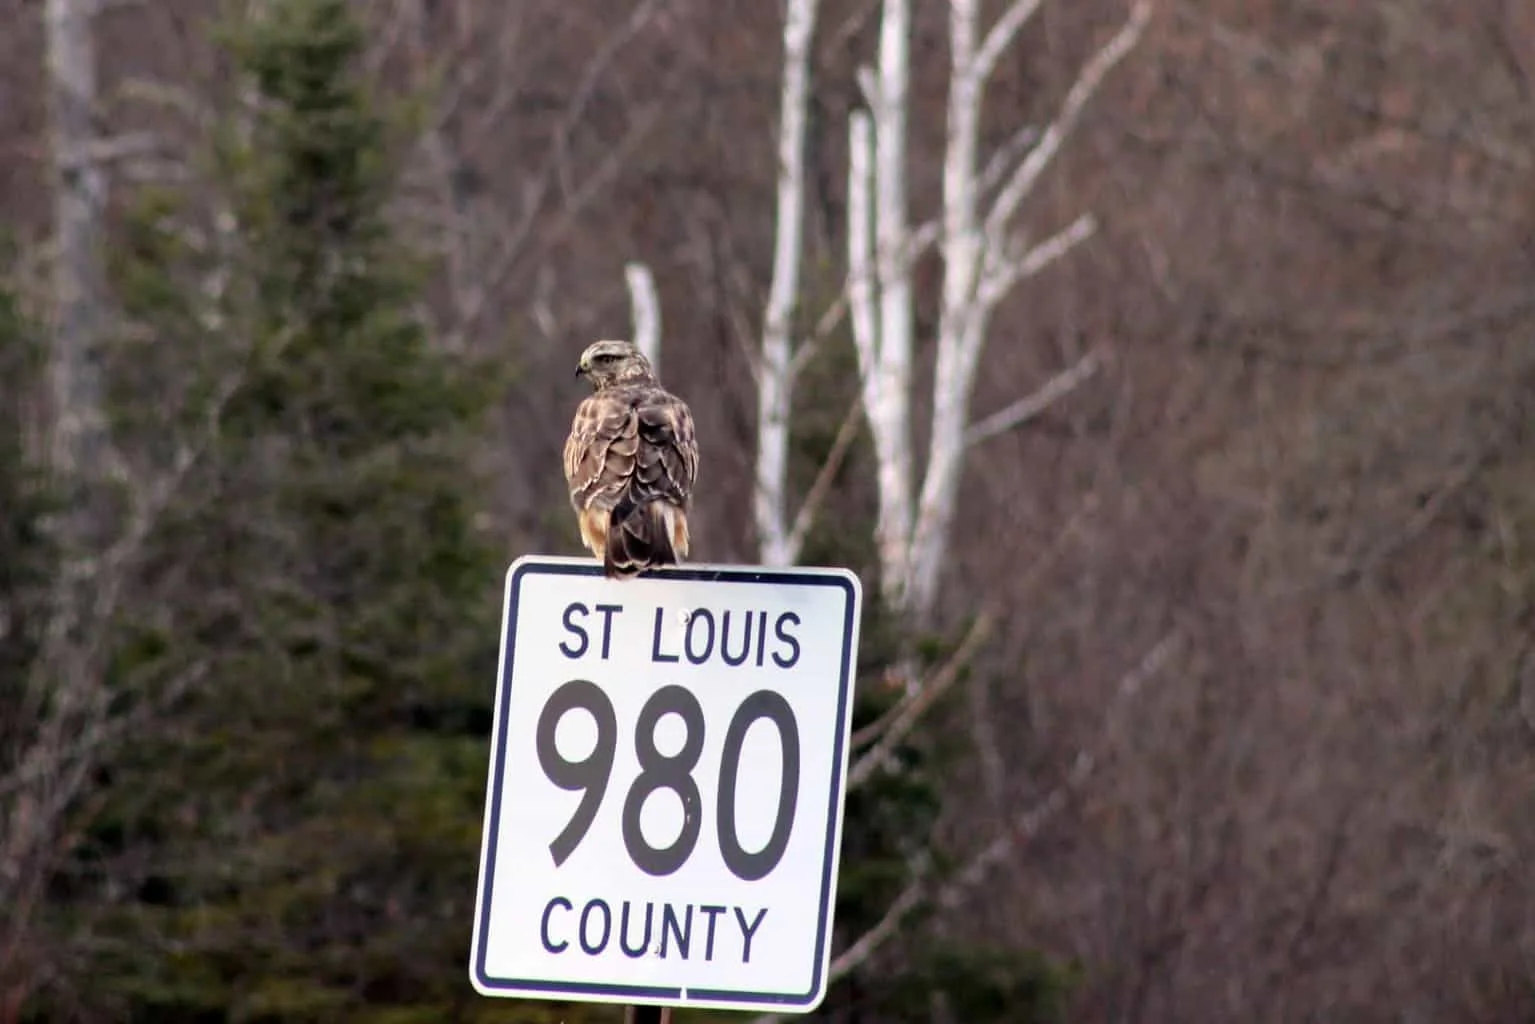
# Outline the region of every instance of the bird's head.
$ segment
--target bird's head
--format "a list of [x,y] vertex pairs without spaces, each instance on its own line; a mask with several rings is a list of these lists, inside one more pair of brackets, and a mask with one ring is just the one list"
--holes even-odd
[[654,380],[653,370],[648,360],[638,347],[625,340],[600,340],[587,347],[580,357],[575,376],[587,378],[598,392],[617,385]]

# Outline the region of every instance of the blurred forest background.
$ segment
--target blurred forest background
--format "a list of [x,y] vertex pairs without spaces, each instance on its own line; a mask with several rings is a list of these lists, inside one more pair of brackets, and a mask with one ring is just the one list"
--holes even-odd
[[481,1000],[466,979],[502,574],[516,554],[578,552],[558,466],[580,348],[602,336],[658,337],[662,378],[693,405],[703,446],[694,552],[701,561],[842,564],[861,572],[869,601],[831,994],[815,1017],[840,1022],[1530,1021],[1535,1008],[1535,6],[1512,0],[376,0],[0,0],[0,1022],[606,1022],[616,1008]]

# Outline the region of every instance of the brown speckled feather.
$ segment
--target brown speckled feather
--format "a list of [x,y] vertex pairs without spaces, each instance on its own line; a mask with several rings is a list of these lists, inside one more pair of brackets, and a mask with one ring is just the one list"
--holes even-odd
[[564,467],[571,500],[579,519],[584,544],[604,563],[609,575],[630,576],[650,567],[674,563],[686,557],[689,544],[687,517],[698,469],[698,450],[689,407],[651,380],[599,390],[579,404],[564,451]]

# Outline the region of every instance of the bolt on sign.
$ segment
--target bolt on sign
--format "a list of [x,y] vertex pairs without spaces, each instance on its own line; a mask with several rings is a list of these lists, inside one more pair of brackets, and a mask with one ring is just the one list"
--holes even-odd
[[825,995],[842,824],[861,593],[858,577],[841,569],[784,569],[691,565],[613,582],[590,560],[527,556],[508,571],[471,967],[472,984],[483,995],[808,1013]]

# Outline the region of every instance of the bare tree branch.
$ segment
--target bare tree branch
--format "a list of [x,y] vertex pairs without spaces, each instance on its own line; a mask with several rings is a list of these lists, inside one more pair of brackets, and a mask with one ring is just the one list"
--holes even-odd
[[[1032,592],[1066,551],[1068,541],[1080,535],[1081,529],[1098,510],[1099,504],[1094,496],[1089,495],[1079,506],[1068,521],[1056,535],[1047,551],[1031,564],[1022,582],[1023,593]],[[851,738],[851,747],[855,750],[861,749],[883,738],[898,719],[904,716],[912,702],[916,700],[926,684],[922,684],[900,702],[888,709],[873,722],[855,731]]]
[[797,376],[805,367],[819,350],[821,345],[840,325],[847,316],[849,309],[849,300],[845,287],[833,303],[827,306],[818,319],[813,331],[796,346],[791,364],[791,373]]
[[[1069,797],[1088,781],[1097,767],[1099,755],[1089,748],[1079,750],[1062,782],[1018,819],[1013,827],[999,835],[969,859],[963,868],[950,879],[938,895],[940,904],[953,907],[961,895],[979,885],[985,875],[1021,843],[1037,835],[1041,827],[1064,807]],[[1168,632],[1120,679],[1105,715],[1102,731],[1107,733],[1118,710],[1136,697],[1147,682],[1158,674],[1183,640],[1182,630],[1175,628]]]
[[790,546],[797,553],[802,550],[805,540],[814,524],[815,518],[836,477],[857,434],[862,411],[860,400],[856,399],[850,404],[831,447],[797,514],[790,536]]
[[[1066,807],[1069,799],[1090,780],[1098,764],[1098,756],[1086,747],[1078,752],[1064,779],[1022,813],[1011,824],[961,866],[936,892],[932,891],[931,858],[923,854],[912,867],[910,880],[878,922],[834,958],[827,976],[832,984],[869,961],[899,930],[901,923],[929,899],[941,906],[953,909],[963,897],[982,883],[989,872],[1015,850],[1040,834],[1044,827]],[[1176,627],[1168,632],[1120,679],[1109,707],[1105,713],[1101,732],[1106,736],[1116,715],[1163,668],[1182,642],[1183,633]],[[765,1015],[754,1018],[753,1024],[766,1024],[783,1019],[777,1015]]]
[[1077,246],[1091,238],[1096,231],[1096,218],[1090,214],[1082,214],[1062,230],[1016,256],[1004,255],[1000,249],[988,248],[986,261],[987,267],[981,283],[980,301],[989,307],[999,303],[1018,283],[1032,276],[1062,258]]
[[931,872],[931,858],[924,856],[913,867],[913,879],[891,904],[878,922],[833,959],[828,972],[829,983],[840,979],[864,963],[893,936],[909,914],[920,906],[925,893],[925,885]]
[[[627,45],[645,30],[662,8],[674,0],[641,0],[588,63],[555,132],[546,160],[525,189],[521,213],[513,222],[502,226],[497,239],[496,255],[480,262],[483,268],[478,285],[469,291],[459,314],[459,329],[466,331],[480,320],[490,300],[523,257],[552,190],[567,163],[570,145],[608,71]],[[567,187],[566,222],[622,167],[636,145],[660,119],[661,107],[655,104],[632,122],[622,139],[610,148],[602,161],[588,173],[580,186]]]
[[945,662],[941,669],[901,702],[898,711],[878,741],[851,766],[848,776],[848,789],[855,789],[868,781],[877,769],[884,765],[897,745],[908,735],[922,717],[961,677],[981,645],[989,636],[995,625],[996,615],[994,609],[985,609],[977,616],[960,644]]
[[1136,46],[1149,22],[1152,11],[1151,0],[1135,0],[1129,18],[1108,42],[1089,59],[1069,91],[1056,117],[1044,130],[1037,144],[1001,188],[986,219],[988,243],[1001,246],[1010,221],[1078,123],[1081,115],[1108,75]]
[[1004,11],[986,34],[969,67],[977,83],[984,83],[990,76],[1001,56],[1013,42],[1021,30],[1033,17],[1042,5],[1042,0],[1015,0]]
[[1052,405],[1079,387],[1100,369],[1101,359],[1096,350],[1087,353],[1071,366],[1055,375],[1036,390],[1001,409],[973,423],[966,433],[965,442],[967,446],[975,445],[1025,424],[1039,415]]
[[1008,138],[995,149],[978,178],[977,186],[981,196],[989,196],[1015,167],[1018,163],[1038,142],[1042,131],[1035,125],[1024,125],[1015,130]]

